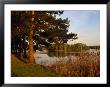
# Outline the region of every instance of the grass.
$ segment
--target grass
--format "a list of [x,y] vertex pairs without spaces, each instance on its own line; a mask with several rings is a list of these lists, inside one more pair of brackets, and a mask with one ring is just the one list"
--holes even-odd
[[96,55],[82,55],[77,58],[78,59],[72,60],[70,57],[70,60],[65,63],[61,61],[56,64],[52,66],[50,66],[50,70],[51,69],[57,73],[58,73],[62,76],[69,77],[99,77],[100,75],[100,59],[98,54],[98,56]]
[[60,77],[58,76],[63,77],[99,77],[100,75],[100,60],[99,55],[92,55],[88,54],[84,54],[79,56],[78,57],[78,58],[74,60],[74,58],[72,61],[72,59],[68,57],[70,60],[69,59],[66,63],[62,60],[58,62],[54,65],[49,65],[51,66],[46,67],[36,64],[27,64],[21,61],[13,55],[12,56],[11,63],[12,61],[11,66],[11,73],[12,71],[11,75],[13,76],[22,77]]
[[48,69],[48,68],[42,66],[37,64],[27,64],[23,62],[13,55],[11,55],[11,76],[14,77],[48,77],[46,76],[51,77],[53,77],[60,76],[54,72],[53,72],[49,70]]

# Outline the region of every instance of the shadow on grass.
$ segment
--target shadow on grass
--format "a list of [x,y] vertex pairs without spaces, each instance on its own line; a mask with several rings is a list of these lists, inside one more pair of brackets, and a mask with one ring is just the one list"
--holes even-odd
[[14,77],[59,77],[59,75],[54,72],[53,72],[46,67],[42,66],[38,64],[31,64],[25,63],[17,58],[16,56],[12,54],[11,57],[12,55],[11,62],[11,76]]

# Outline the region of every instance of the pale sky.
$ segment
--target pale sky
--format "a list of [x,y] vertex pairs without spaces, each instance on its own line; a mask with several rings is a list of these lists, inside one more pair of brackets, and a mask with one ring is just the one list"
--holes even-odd
[[64,13],[60,16],[63,18],[67,18],[71,21],[70,22],[69,32],[73,32],[78,34],[78,39],[73,41],[68,41],[69,44],[79,43],[83,43],[87,45],[100,45],[100,11],[98,10],[74,10],[72,11],[64,11]]

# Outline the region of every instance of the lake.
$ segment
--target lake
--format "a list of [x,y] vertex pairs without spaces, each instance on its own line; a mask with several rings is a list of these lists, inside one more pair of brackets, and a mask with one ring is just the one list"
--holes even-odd
[[[54,65],[59,62],[67,63],[67,62],[71,60],[72,61],[74,61],[79,58],[80,52],[75,52],[77,53],[73,52],[68,52],[60,51],[52,52],[44,53],[40,51],[36,51],[36,53],[34,55],[36,63],[37,64],[39,64],[45,66]],[[96,51],[92,51],[94,50],[90,51],[92,50],[89,51],[86,52],[88,53],[92,53],[92,56],[94,52],[95,54]],[[98,52],[99,52],[98,50],[97,53]]]

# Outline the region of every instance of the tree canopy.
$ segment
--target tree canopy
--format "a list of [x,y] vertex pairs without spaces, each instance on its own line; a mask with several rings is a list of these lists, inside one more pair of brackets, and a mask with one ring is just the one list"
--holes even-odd
[[[35,49],[35,50],[42,46],[43,45],[47,47],[54,43],[54,44],[61,43],[67,43],[68,40],[73,39],[73,40],[78,38],[77,35],[78,34],[72,33],[68,33],[70,24],[69,24],[70,22],[68,18],[67,18],[64,19],[59,16],[62,15],[64,11],[33,11],[34,13],[33,15],[32,11],[12,11],[11,14],[11,31],[12,47],[12,51],[21,52],[21,53],[24,52],[23,50],[29,49],[28,46],[29,45],[31,44]],[[33,37],[30,37],[30,32],[32,32],[31,36]],[[33,40],[30,42],[28,42],[31,40],[31,39]],[[32,45],[31,42],[33,43]]]

